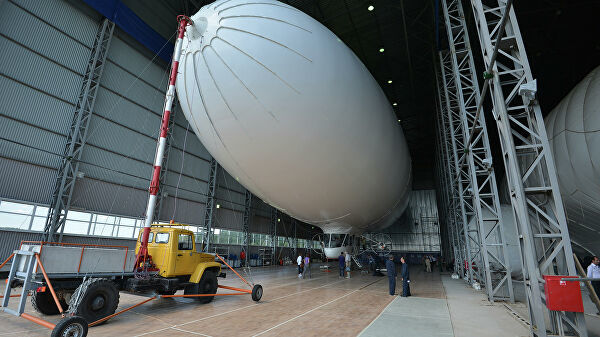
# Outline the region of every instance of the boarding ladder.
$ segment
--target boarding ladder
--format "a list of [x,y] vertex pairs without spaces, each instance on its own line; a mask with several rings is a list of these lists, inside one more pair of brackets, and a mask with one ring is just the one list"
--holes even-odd
[[[36,263],[35,251],[15,250],[14,253],[13,258],[2,301],[2,306],[3,311],[20,317],[24,312],[25,307],[28,296],[29,290],[35,290],[37,286],[33,281],[33,274],[35,273]],[[11,297],[12,288],[11,286],[15,280],[19,280],[23,282],[18,309],[16,311],[8,308],[9,301]],[[14,298],[20,295],[13,295]],[[26,271],[17,271],[21,269]]]

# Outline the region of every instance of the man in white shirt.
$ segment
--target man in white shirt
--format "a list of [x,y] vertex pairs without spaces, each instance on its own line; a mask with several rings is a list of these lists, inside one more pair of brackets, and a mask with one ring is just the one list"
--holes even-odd
[[350,253],[346,252],[345,260],[346,266],[346,270],[347,274],[346,278],[350,278],[351,262],[351,257]]
[[[589,278],[593,278],[600,279],[600,259],[596,256],[595,255],[592,259],[592,263],[587,267],[587,277]],[[600,281],[591,281],[592,285],[596,293],[596,295],[600,296]]]
[[297,259],[298,271],[298,278],[301,278],[302,276],[302,261],[303,259],[301,254],[300,253]]

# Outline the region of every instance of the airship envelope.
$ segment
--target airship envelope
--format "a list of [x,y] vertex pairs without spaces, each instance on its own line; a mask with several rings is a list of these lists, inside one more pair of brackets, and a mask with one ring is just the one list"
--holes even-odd
[[255,195],[276,208],[302,221],[319,226],[326,233],[356,233],[375,230],[387,226],[400,216],[406,207],[411,178],[411,161],[402,130],[383,91],[363,64],[346,45],[323,25],[297,9],[276,1],[220,0],[205,6],[191,18],[193,23],[186,32],[176,88],[181,107],[195,133],[209,152],[230,174]]

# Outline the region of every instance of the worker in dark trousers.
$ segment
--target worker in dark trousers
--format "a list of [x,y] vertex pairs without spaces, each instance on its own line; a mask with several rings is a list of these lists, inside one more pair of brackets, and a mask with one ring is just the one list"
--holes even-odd
[[391,296],[395,295],[396,285],[396,276],[397,276],[395,264],[393,255],[389,255],[389,258],[386,262],[386,267],[389,283],[389,292]]
[[408,264],[406,262],[404,257],[401,257],[402,266],[401,271],[401,277],[403,289],[402,293],[402,297],[406,297],[411,296],[410,289],[410,281]]
[[339,263],[340,275],[338,276],[343,277],[344,277],[345,261],[345,257],[343,252],[341,252],[339,258],[338,256]]

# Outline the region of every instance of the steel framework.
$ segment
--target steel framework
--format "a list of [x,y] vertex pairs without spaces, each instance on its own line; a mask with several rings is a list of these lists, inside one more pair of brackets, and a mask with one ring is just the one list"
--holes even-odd
[[293,251],[294,257],[298,255],[298,246],[297,227],[297,221],[295,218],[291,218],[291,223],[292,221],[294,231],[293,246]]
[[554,163],[540,107],[536,97],[536,87],[526,54],[523,42],[511,1],[471,0],[486,72],[484,76],[489,79],[484,87],[489,85],[494,116],[498,129],[512,207],[518,227],[519,240],[523,262],[523,276],[531,323],[531,334],[537,336],[574,334],[580,336],[587,336],[583,313],[571,313],[548,310],[545,305],[545,296],[542,289],[544,283],[543,275],[554,274],[575,276],[576,272],[569,235]]
[[439,52],[443,89],[446,105],[445,116],[448,120],[452,162],[454,169],[452,173],[450,182],[453,188],[454,208],[459,240],[461,241],[461,249],[464,255],[462,260],[464,276],[469,283],[474,284],[475,282],[484,283],[482,268],[481,249],[479,238],[479,231],[477,226],[469,222],[474,214],[473,209],[470,203],[472,187],[471,171],[468,166],[460,165],[461,158],[467,153],[465,136],[461,119],[461,112],[456,78],[454,77],[451,53],[445,53]]
[[[482,270],[484,275],[478,274],[486,288],[489,301],[506,300],[514,301],[510,264],[508,259],[507,248],[503,235],[503,223],[496,179],[492,161],[492,157],[484,114],[478,113],[478,104],[481,100],[475,66],[462,4],[460,0],[444,0],[442,4],[450,51],[448,60],[452,66],[456,102],[459,106],[451,106],[459,111],[460,134],[458,140],[463,142],[459,146],[463,151],[459,157],[458,167],[462,175],[465,169],[469,170],[470,185],[463,192],[464,203],[467,208],[466,218],[469,225],[469,237],[479,234],[471,240],[471,248],[478,256],[479,265],[477,270]],[[473,244],[478,247],[473,250]],[[463,178],[468,179],[466,173]]]
[[218,164],[216,160],[212,158],[210,163],[210,167],[208,181],[208,187],[206,203],[205,207],[204,224],[204,228],[206,235],[203,236],[203,251],[208,253],[210,244],[210,238],[212,234],[212,226],[214,218],[215,198],[217,184]]
[[278,216],[278,212],[276,208],[272,207],[271,210],[271,214],[270,233],[269,233],[271,240],[271,244],[273,260],[272,263],[273,265],[275,262],[276,253],[277,241],[277,230]]
[[[84,75],[81,90],[77,101],[62,160],[59,169],[52,200],[48,213],[44,229],[43,240],[48,241],[60,241],[66,220],[79,171],[79,161],[86,141],[87,131],[94,107],[100,82],[113,33],[115,24],[107,19],[104,19],[98,28],[88,64]],[[56,237],[60,230],[60,238]]]
[[250,223],[252,215],[252,194],[249,190],[245,190],[245,198],[243,218],[243,232],[242,249],[246,252],[245,257],[245,265],[247,266],[248,259],[249,245],[249,238],[250,230],[249,232]]

